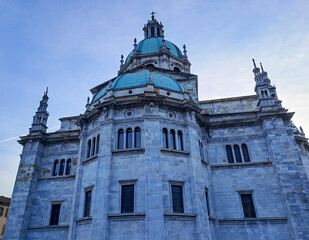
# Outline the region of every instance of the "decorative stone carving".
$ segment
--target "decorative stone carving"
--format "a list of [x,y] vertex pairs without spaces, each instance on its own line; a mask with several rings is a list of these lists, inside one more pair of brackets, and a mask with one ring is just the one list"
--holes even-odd
[[176,115],[174,112],[170,111],[168,111],[167,114],[167,118],[171,119],[175,119]]
[[69,150],[69,144],[63,144],[61,147],[62,152],[63,151],[65,151]]
[[131,109],[127,109],[124,114],[126,118],[130,118],[134,116],[134,111]]

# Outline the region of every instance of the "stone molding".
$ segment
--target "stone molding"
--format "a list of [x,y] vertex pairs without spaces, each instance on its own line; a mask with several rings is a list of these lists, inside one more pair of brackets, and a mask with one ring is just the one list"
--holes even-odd
[[75,179],[75,175],[65,175],[61,176],[54,176],[46,177],[38,178],[38,181],[47,180],[64,180],[71,179]]
[[47,229],[50,230],[56,230],[60,231],[63,230],[67,230],[69,229],[69,225],[46,225],[42,226],[32,226],[28,227],[28,230],[33,231],[46,231]]
[[274,224],[286,224],[288,220],[288,218],[286,217],[259,217],[257,218],[226,218],[218,219],[219,224],[222,225],[224,224],[229,225],[250,224],[250,223],[254,224],[258,222],[266,222]]
[[164,213],[164,218],[169,220],[173,220],[188,221],[192,221],[196,219],[196,214],[180,213]]
[[214,164],[210,165],[210,166],[212,170],[215,169],[225,168],[242,167],[246,167],[251,166],[262,165],[271,166],[272,164],[272,162],[270,161],[261,161],[259,162],[250,162],[238,163],[234,163],[218,164]]
[[76,224],[78,225],[91,224],[92,222],[92,217],[91,216],[89,217],[85,217],[77,219],[76,220]]
[[86,159],[81,163],[83,164],[87,164],[98,160],[98,154],[95,155]]
[[190,154],[189,152],[180,150],[171,149],[161,148],[160,151],[164,153],[170,154],[174,154],[172,155],[176,154],[180,155],[189,156]]
[[139,148],[135,148],[123,149],[116,149],[112,150],[112,153],[115,154],[120,154],[133,153],[131,154],[136,153],[143,153],[145,152],[145,148],[143,147]]
[[126,221],[137,220],[141,220],[145,219],[146,215],[146,213],[145,212],[142,212],[138,213],[126,213],[112,214],[108,214],[108,216],[109,220],[114,221]]

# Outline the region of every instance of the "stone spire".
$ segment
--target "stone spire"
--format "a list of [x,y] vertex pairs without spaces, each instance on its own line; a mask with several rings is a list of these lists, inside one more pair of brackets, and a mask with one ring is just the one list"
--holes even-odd
[[148,23],[144,25],[143,32],[144,30],[144,37],[145,39],[153,37],[160,37],[164,38],[164,33],[163,26],[161,22],[160,23],[156,20],[154,14],[156,13],[154,12],[151,13],[151,18],[153,18],[149,21],[148,19]]
[[49,114],[47,111],[48,104],[48,100],[49,98],[47,94],[48,94],[48,89],[47,87],[46,91],[43,96],[38,109],[33,119],[32,127],[30,129],[30,134],[36,132],[40,131],[44,133],[46,133],[47,127],[47,121]]
[[281,102],[278,98],[276,90],[276,87],[273,85],[271,85],[271,81],[268,77],[267,73],[263,68],[262,63],[260,63],[260,65],[261,69],[257,67],[254,58],[253,60],[252,58],[254,67],[253,72],[255,76],[254,78],[256,83],[255,87],[255,91],[257,95],[259,100],[258,102],[258,106],[260,106],[264,109],[275,109],[282,108],[281,103]]

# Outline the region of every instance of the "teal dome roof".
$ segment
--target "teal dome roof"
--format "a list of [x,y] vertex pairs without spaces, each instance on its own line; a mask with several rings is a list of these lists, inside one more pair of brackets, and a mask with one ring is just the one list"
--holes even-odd
[[[161,48],[162,44],[162,38],[160,37],[152,37],[150,38],[144,39],[137,44],[136,49],[137,50],[139,51],[139,54],[146,54],[159,52]],[[165,43],[168,50],[171,54],[177,57],[182,58],[183,56],[182,52],[180,50],[176,45],[169,41],[165,40]],[[126,64],[133,55],[133,50],[128,56],[125,62]]]
[[[134,88],[132,87],[146,86],[149,80],[150,72],[148,71],[143,71],[141,72],[131,73],[127,73],[117,77],[113,83],[113,89]],[[182,87],[177,81],[170,77],[166,75],[161,74],[151,73],[152,82],[155,86],[160,87],[174,91],[180,92],[184,92],[183,88]]]
[[108,85],[107,85],[103,87],[93,98],[91,102],[92,103],[96,101],[104,95],[105,95],[106,92],[108,88]]

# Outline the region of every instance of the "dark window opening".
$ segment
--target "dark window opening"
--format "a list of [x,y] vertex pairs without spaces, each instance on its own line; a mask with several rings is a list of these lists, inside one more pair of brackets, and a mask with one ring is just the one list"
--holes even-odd
[[99,152],[99,146],[100,142],[99,144],[100,140],[100,135],[97,136],[96,149],[96,154],[100,153]]
[[246,144],[242,144],[241,146],[243,154],[244,160],[246,162],[250,162],[250,159],[248,149]]
[[234,163],[233,155],[231,146],[227,145],[226,148],[227,155],[228,159],[228,163]]
[[124,132],[121,128],[118,132],[118,149],[123,149],[124,147]]
[[84,217],[88,217],[90,216],[91,204],[91,200],[92,190],[88,190],[90,191],[86,191],[85,194],[84,210]]
[[210,207],[209,200],[208,189],[205,189],[205,192],[206,204],[208,216],[210,216]]
[[135,131],[134,135],[135,133],[134,139],[135,137],[135,148],[137,148],[141,147],[141,131],[139,127],[138,127],[134,129],[136,130]]
[[126,132],[126,148],[132,148],[132,144],[133,146],[132,141],[132,129],[130,128],[128,128]]
[[160,37],[161,36],[160,32],[160,28],[157,28],[157,36]]
[[50,221],[50,225],[58,225],[59,221],[60,210],[61,204],[52,204],[51,214]]
[[254,205],[252,197],[252,194],[242,194],[241,197],[242,205],[245,219],[246,218],[256,218],[256,214],[255,212]]
[[64,173],[65,164],[65,160],[63,158],[60,163],[60,169],[59,174],[61,177]]
[[175,133],[175,131],[174,130],[170,130],[170,146],[172,149],[176,149]]
[[121,213],[127,213],[134,212],[134,185],[122,185],[121,200]]
[[94,137],[92,141],[92,149],[91,156],[94,156],[95,154],[96,138]]
[[205,160],[204,159],[204,152],[203,145],[201,141],[199,141],[199,145],[200,155],[201,159]]
[[91,154],[91,141],[89,138],[88,143],[87,156],[87,158],[89,158]]
[[71,162],[72,164],[71,159],[68,159],[66,165],[66,172],[65,173],[66,175],[70,175],[71,167]]
[[173,71],[178,72],[180,72],[180,69],[178,67],[174,67]]
[[183,195],[182,186],[176,185],[172,185],[172,196],[173,212],[183,213],[184,212],[183,203]]
[[145,66],[154,68],[155,66],[152,64],[148,64]]
[[154,27],[151,27],[151,37],[154,37],[155,35],[155,31]]
[[181,130],[180,132],[179,130],[177,134],[178,138],[178,150],[184,150],[183,145],[183,138]]
[[163,141],[163,148],[168,148],[168,132],[166,128],[164,128],[162,133]]
[[57,176],[59,172],[59,162],[57,159],[54,163],[53,174],[53,176]]
[[241,157],[240,149],[238,145],[234,145],[234,150],[236,161],[237,163],[241,163],[242,162]]
[[0,216],[2,216],[4,211],[4,208],[2,207],[0,207]]

